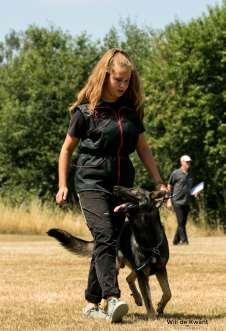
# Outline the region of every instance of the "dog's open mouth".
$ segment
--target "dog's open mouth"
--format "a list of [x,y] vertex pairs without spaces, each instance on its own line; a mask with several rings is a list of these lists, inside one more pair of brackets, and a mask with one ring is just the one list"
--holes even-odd
[[123,203],[119,205],[114,208],[114,212],[116,213],[120,213],[120,212],[124,213],[129,212],[129,211],[138,209],[139,206],[137,204],[129,203]]

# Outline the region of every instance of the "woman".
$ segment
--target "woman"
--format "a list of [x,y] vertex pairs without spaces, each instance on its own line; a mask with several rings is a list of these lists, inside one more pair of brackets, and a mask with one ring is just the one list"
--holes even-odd
[[[116,241],[118,232],[120,228],[120,221],[115,219],[113,215],[114,202],[111,194],[114,185],[120,185],[132,188],[134,179],[134,168],[128,156],[136,150],[140,158],[154,181],[165,189],[157,167],[151,152],[144,137],[144,129],[142,121],[142,115],[143,92],[137,71],[127,53],[120,49],[110,49],[102,57],[96,65],[86,84],[79,94],[71,109],[73,113],[67,134],[60,153],[59,162],[59,190],[56,196],[57,203],[61,204],[66,201],[68,192],[67,181],[67,175],[71,156],[75,148],[79,146],[75,177],[76,190],[78,194],[81,208],[95,242],[95,247],[91,261],[87,287],[85,294],[87,304],[83,311],[84,316],[98,318],[105,318],[113,322],[119,322],[128,310],[128,304],[119,300],[120,292],[117,282],[116,269]],[[100,309],[99,304],[102,298],[107,300],[107,307],[105,312]]]

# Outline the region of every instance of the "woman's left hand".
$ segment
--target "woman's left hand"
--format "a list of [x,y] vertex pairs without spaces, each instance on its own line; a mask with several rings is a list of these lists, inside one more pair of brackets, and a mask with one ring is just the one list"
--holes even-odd
[[157,185],[156,183],[156,189],[162,191],[168,192],[168,188],[167,188],[166,184],[162,183],[158,183]]
[[164,191],[168,192],[167,186],[163,183],[161,184],[160,185],[160,189],[159,187],[160,191]]

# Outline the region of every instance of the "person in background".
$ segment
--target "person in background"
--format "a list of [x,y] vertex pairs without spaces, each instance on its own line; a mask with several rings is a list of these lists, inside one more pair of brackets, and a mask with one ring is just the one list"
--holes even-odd
[[191,191],[193,184],[193,178],[190,171],[191,164],[192,160],[189,155],[183,155],[180,159],[180,168],[173,171],[170,176],[168,183],[168,189],[172,194],[173,197],[167,201],[167,207],[170,208],[173,206],[176,215],[177,223],[177,227],[173,242],[174,245],[183,244],[188,244],[188,238],[186,230],[187,219],[190,207],[189,208],[191,197]]
[[[136,150],[145,167],[155,183],[161,190],[167,190],[161,178],[158,168],[144,136],[143,115],[142,109],[143,99],[143,91],[138,74],[132,61],[126,52],[120,49],[110,49],[100,59],[71,108],[72,115],[68,131],[59,156],[59,189],[56,195],[56,203],[61,204],[66,202],[68,191],[67,177],[71,155],[78,145],[78,158],[76,163],[75,180],[75,185],[83,215],[94,239],[95,245],[89,271],[87,288],[85,292],[86,306],[83,311],[84,317],[102,318],[118,323],[128,311],[128,306],[126,302],[119,300],[120,292],[117,281],[116,264],[116,243],[120,228],[120,220],[115,218],[113,211],[115,205],[112,193],[114,185],[129,187],[133,186],[135,171],[130,159],[129,155]],[[100,303],[103,298],[107,303],[106,310],[101,309]]]

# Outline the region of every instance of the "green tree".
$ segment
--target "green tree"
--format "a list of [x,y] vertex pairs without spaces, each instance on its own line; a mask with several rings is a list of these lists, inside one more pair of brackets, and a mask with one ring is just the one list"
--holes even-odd
[[4,50],[5,57],[2,62],[0,73],[2,82],[0,90],[1,103],[0,107],[0,143],[0,185],[2,195],[7,195],[20,200],[25,199],[32,193],[41,196],[56,193],[57,175],[57,159],[62,142],[65,135],[69,119],[69,115],[67,111],[69,104],[73,101],[75,94],[81,87],[85,79],[88,75],[98,55],[96,45],[90,41],[86,34],[82,34],[73,39],[71,36],[53,28],[49,30],[31,26],[21,35],[14,34],[7,36]]
[[226,161],[225,126],[225,103],[226,69],[225,65],[226,27],[226,5],[224,4],[221,8],[217,7],[210,9],[208,15],[192,21],[188,24],[184,24],[178,21],[168,26],[163,33],[158,34],[153,40],[154,45],[149,62],[146,66],[147,72],[145,79],[148,98],[148,110],[146,118],[147,132],[154,137],[154,142],[160,162],[165,174],[170,173],[176,165],[180,155],[187,153],[193,157],[193,171],[199,180],[205,180],[205,207],[211,212],[208,219],[211,223],[214,210],[214,219],[219,216],[223,221],[225,217],[225,169]]

